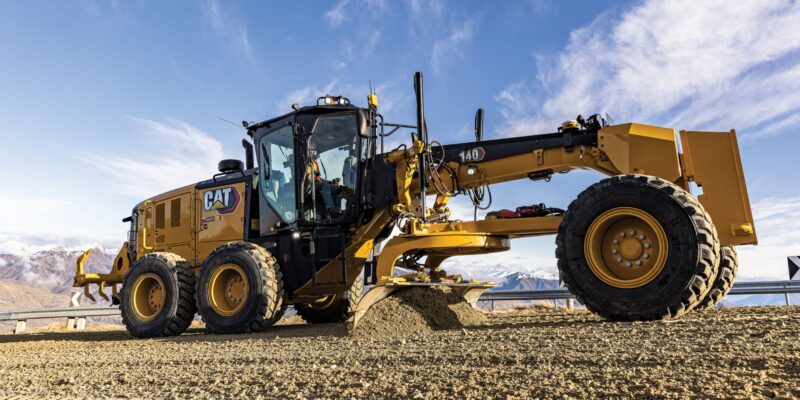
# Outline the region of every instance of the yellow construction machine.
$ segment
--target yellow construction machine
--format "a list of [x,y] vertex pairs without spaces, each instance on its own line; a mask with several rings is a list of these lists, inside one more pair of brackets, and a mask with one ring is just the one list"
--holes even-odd
[[[735,132],[696,132],[632,123],[611,125],[599,115],[567,121],[553,133],[483,141],[482,109],[476,115],[476,141],[445,145],[429,139],[425,120],[422,73],[415,75],[416,124],[385,123],[375,93],[369,93],[366,108],[355,107],[346,97],[321,96],[313,106],[294,105],[291,113],[257,123],[243,123],[249,137],[243,140],[247,161],[223,160],[214,178],[165,193],[139,203],[124,221],[130,223],[129,236],[108,274],[86,274],[79,259],[74,286],[99,285],[100,293],[109,285],[130,333],[138,337],[177,335],[184,331],[198,312],[211,333],[257,332],[279,320],[290,303],[308,323],[356,321],[370,305],[396,291],[415,286],[447,286],[473,304],[493,284],[468,280],[442,271],[440,266],[448,257],[509,251],[511,239],[556,234],[558,266],[564,285],[590,310],[610,320],[652,320],[676,317],[696,308],[714,306],[731,288],[737,269],[736,246],[757,243]],[[609,176],[585,189],[565,210],[538,208],[534,212],[494,213],[487,219],[452,220],[447,205],[451,196],[467,195],[478,208],[493,184],[519,179],[542,180],[577,169],[595,170]],[[401,128],[414,130],[409,144],[384,152],[384,138]],[[362,297],[363,285],[373,286]],[[691,195],[690,186],[703,194]]]

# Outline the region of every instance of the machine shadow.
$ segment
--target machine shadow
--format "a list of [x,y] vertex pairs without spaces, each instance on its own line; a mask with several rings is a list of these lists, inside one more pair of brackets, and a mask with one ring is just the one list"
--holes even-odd
[[246,334],[209,334],[202,328],[192,328],[183,334],[178,336],[140,339],[142,338],[135,338],[123,329],[111,331],[72,331],[50,332],[36,332],[17,334],[8,334],[0,335],[0,344],[47,341],[81,341],[102,342],[136,340],[168,342],[187,342],[202,341],[206,342],[268,339],[296,337],[343,337],[348,335],[348,324],[338,323],[340,324],[319,324],[315,325],[305,324],[277,325],[269,328],[263,332]]

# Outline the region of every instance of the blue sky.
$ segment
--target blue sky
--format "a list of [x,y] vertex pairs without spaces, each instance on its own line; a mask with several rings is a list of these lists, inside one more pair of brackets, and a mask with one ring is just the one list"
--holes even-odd
[[[796,172],[800,117],[800,7],[796,2],[658,1],[417,1],[343,0],[326,2],[158,2],[134,1],[4,2],[0,14],[0,152],[0,241],[6,246],[95,242],[116,248],[124,238],[125,227],[120,221],[140,199],[212,175],[220,158],[241,157],[242,130],[219,119],[258,121],[286,112],[294,101],[305,105],[324,93],[342,94],[363,105],[370,81],[377,89],[387,120],[413,122],[412,73],[425,72],[427,116],[432,137],[445,143],[470,140],[474,109],[486,108],[486,138],[549,132],[578,113],[609,112],[617,122],[636,121],[681,129],[716,130],[737,129],[761,245],[742,249],[742,277],[786,277],[786,255],[800,253],[800,186]],[[603,177],[594,172],[581,172],[555,177],[551,183],[514,182],[495,186],[495,208],[542,202],[564,208],[585,187]],[[459,269],[476,275],[487,268],[555,272],[553,237],[515,241],[511,253],[458,260]],[[470,215],[466,201],[455,200],[453,208],[462,219]]]

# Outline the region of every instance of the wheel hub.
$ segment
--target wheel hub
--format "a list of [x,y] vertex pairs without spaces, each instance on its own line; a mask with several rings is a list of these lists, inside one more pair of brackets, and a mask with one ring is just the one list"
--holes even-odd
[[143,322],[154,320],[164,307],[166,297],[165,292],[165,286],[162,279],[155,273],[150,272],[142,275],[134,281],[132,292],[132,303],[135,318]]
[[221,266],[216,269],[209,280],[208,289],[209,303],[214,311],[220,315],[225,316],[231,316],[236,314],[242,310],[247,301],[249,290],[249,282],[245,271],[238,265],[229,263]]
[[603,282],[618,288],[633,288],[645,285],[657,277],[665,265],[668,246],[665,231],[658,221],[645,211],[630,207],[619,207],[604,212],[594,220],[587,231],[584,244],[586,259],[591,271]]

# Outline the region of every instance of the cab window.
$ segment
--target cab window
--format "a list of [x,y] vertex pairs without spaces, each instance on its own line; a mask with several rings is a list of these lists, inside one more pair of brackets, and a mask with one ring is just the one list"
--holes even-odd
[[294,161],[295,151],[293,130],[291,126],[285,126],[266,134],[261,139],[259,145],[260,186],[262,194],[273,209],[285,223],[293,223],[296,219],[296,185]]
[[308,159],[305,167],[302,190],[303,200],[303,217],[306,221],[333,222],[343,219],[354,205],[359,161],[359,138],[357,130],[356,114],[321,115],[314,123],[308,143]]

